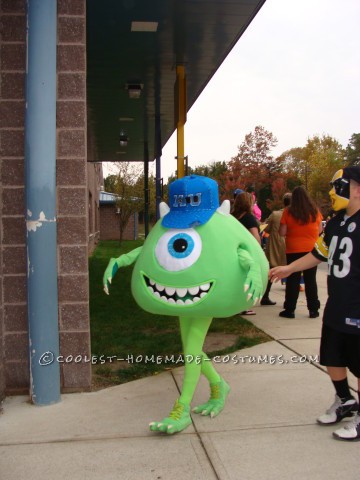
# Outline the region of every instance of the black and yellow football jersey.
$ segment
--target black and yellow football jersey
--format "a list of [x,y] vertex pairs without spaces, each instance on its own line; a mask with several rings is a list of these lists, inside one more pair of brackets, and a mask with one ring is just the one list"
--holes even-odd
[[328,298],[324,312],[324,323],[336,330],[360,335],[360,210],[349,218],[345,215],[344,211],[340,212],[328,222],[323,233],[319,238],[312,252],[314,256],[320,260],[328,262]]

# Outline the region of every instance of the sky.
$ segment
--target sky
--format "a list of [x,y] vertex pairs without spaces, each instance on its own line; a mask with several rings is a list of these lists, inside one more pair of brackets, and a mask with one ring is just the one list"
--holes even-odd
[[[193,167],[217,161],[228,161],[235,155],[246,134],[251,133],[258,124],[276,136],[278,143],[271,153],[276,157],[288,149],[305,146],[308,137],[325,134],[333,137],[346,147],[352,134],[360,131],[360,0],[267,0],[253,21],[218,70],[188,113],[185,129],[185,153],[189,158],[189,165]],[[165,181],[176,169],[176,135],[173,135],[163,149],[161,175]]]

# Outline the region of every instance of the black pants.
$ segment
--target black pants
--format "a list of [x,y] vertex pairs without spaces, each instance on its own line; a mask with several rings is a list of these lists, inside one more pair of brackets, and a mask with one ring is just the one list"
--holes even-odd
[[[307,303],[307,307],[309,311],[317,311],[320,307],[320,303],[318,297],[316,278],[317,266],[303,271],[303,275],[305,286],[305,292]],[[286,289],[284,307],[287,310],[293,312],[295,311],[299,293],[299,285],[301,277],[301,272],[295,272],[287,278],[286,285]],[[302,252],[300,253],[294,253],[286,254],[287,258],[287,265],[309,253],[307,252]]]

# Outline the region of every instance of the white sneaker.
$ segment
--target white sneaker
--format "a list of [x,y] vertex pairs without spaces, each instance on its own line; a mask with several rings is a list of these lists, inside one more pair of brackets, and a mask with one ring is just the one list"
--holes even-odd
[[356,413],[358,409],[358,405],[356,401],[353,397],[343,403],[338,395],[335,395],[335,400],[331,407],[327,410],[325,414],[317,418],[317,422],[322,425],[326,425],[338,423],[343,419],[347,417],[352,417]]
[[360,439],[360,416],[359,411],[353,418],[350,422],[347,423],[344,427],[333,432],[333,436],[337,439],[341,440],[354,441],[359,441]]

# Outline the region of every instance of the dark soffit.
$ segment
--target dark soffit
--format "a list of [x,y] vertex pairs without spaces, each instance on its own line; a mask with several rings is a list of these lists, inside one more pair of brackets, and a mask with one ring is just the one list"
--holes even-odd
[[[144,161],[144,150],[148,148],[148,157],[151,162],[156,157],[155,122],[159,122],[161,133],[160,145],[164,145],[174,131],[174,85],[176,77],[176,64],[185,65],[187,82],[187,110],[190,108],[266,0],[87,0],[87,89],[88,111],[88,161]],[[131,32],[131,26],[133,21],[158,22],[157,32]],[[139,82],[145,87],[139,100],[129,99],[125,86],[129,82]],[[122,149],[119,144],[119,134],[122,129],[129,138],[128,146]],[[132,121],[120,120],[132,118]]]

